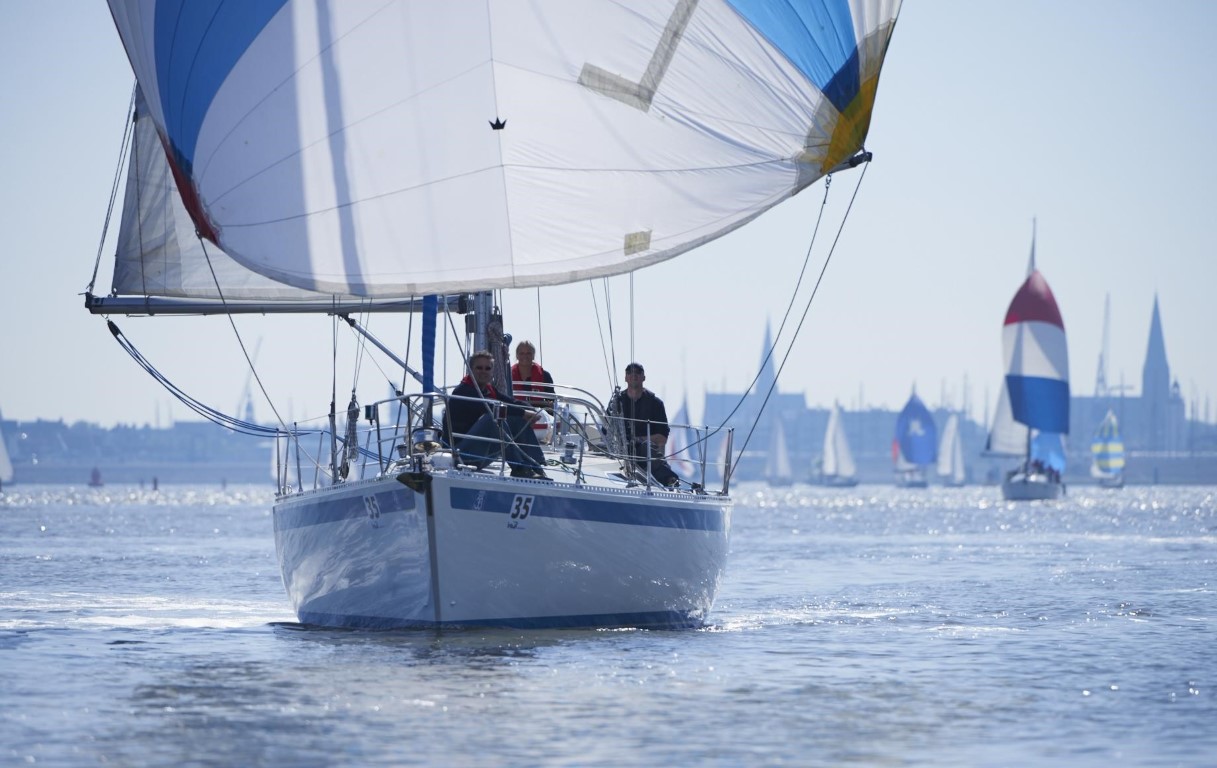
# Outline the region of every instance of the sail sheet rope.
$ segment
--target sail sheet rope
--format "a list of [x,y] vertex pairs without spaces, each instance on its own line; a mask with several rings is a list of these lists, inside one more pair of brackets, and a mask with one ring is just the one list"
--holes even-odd
[[268,427],[231,416],[203,403],[187,393],[162,374],[135,346],[125,335],[112,320],[107,319],[107,327],[123,349],[150,375],[178,400],[201,416],[212,422],[242,434],[263,437],[275,437],[289,434],[287,430],[277,427]]
[[[311,455],[300,440],[301,437],[317,434],[323,436],[331,431],[327,428],[302,428],[297,425],[277,427],[261,425],[232,416],[206,404],[190,395],[170,380],[145,358],[112,320],[107,319],[108,328],[121,347],[151,376],[168,392],[194,412],[211,422],[240,434],[265,438],[288,437],[297,447],[297,462],[302,449],[309,464],[319,468],[323,465],[318,457]],[[375,461],[379,454],[356,444],[351,450],[357,450],[360,457]],[[347,442],[343,436],[338,436],[338,442],[345,447]]]
[[[733,475],[757,427],[806,320],[808,313],[821,285],[859,192],[869,164],[869,158],[862,165],[862,169],[836,233],[809,295],[770,385],[741,446],[738,450],[727,474]],[[754,377],[730,413],[722,421],[726,424],[740,409],[776,351],[805,277],[827,204],[833,175],[829,174],[825,178],[824,194],[800,272],[781,322],[771,344]],[[704,442],[722,430],[720,426],[706,435],[698,442]]]

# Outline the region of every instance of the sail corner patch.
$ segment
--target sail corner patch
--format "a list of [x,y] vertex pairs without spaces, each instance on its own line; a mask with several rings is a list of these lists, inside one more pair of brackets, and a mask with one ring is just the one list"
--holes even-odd
[[651,237],[651,231],[648,230],[630,233],[626,233],[624,241],[624,254],[628,256],[638,253],[644,252],[650,249]]

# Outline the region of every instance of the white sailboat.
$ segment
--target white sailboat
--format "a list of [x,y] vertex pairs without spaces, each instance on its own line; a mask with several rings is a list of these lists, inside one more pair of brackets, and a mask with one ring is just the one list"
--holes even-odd
[[704,485],[704,479],[701,475],[700,447],[698,430],[689,425],[689,420],[686,401],[682,399],[682,403],[670,423],[670,432],[665,448],[667,461],[674,471],[684,479]]
[[14,471],[7,446],[7,442],[2,429],[0,429],[0,491],[5,484],[12,483],[14,476]]
[[733,432],[722,431],[720,435],[713,465],[715,473],[723,487],[728,487],[732,475],[734,458],[733,443]]
[[824,437],[819,470],[819,479],[822,484],[834,487],[852,487],[858,485],[857,469],[844,427],[839,405],[834,403]]
[[765,479],[770,486],[779,487],[789,486],[793,482],[791,462],[787,443],[781,418],[775,418],[772,425],[770,445],[765,470]]
[[964,463],[962,443],[959,431],[959,419],[957,414],[951,413],[944,427],[939,446],[938,455],[937,473],[942,480],[944,485],[955,487],[963,486],[966,481],[966,469]]
[[[385,401],[330,411],[320,430],[281,426],[287,457],[272,516],[283,583],[301,622],[336,627],[693,627],[707,621],[725,568],[733,503],[728,490],[665,489],[634,477],[617,422],[586,389],[555,384],[557,433],[542,449],[549,478],[510,476],[506,462],[473,465],[449,444],[458,439],[437,416],[454,396],[435,385],[429,357],[416,372],[357,320],[364,313],[420,311],[425,334],[438,309],[473,314],[469,344],[505,364],[504,328],[491,291],[567,283],[629,272],[680,255],[733,230],[824,175],[869,160],[862,147],[899,1],[856,0],[795,12],[788,3],[533,2],[526,7],[498,0],[319,4],[284,0],[202,17],[183,0],[110,0],[111,11],[139,83],[127,196],[111,294],[85,296],[89,311],[105,315],[324,313],[336,316],[420,382],[419,390]],[[256,427],[190,403],[225,426],[258,434]],[[407,405],[401,421],[380,418]]]

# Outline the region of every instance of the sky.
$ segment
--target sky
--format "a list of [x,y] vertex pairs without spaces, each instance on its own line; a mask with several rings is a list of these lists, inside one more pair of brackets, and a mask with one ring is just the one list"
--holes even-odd
[[[1037,264],[1055,294],[1067,329],[1073,394],[1092,395],[1103,336],[1104,302],[1110,298],[1108,381],[1139,391],[1154,299],[1159,302],[1169,364],[1191,413],[1217,422],[1217,357],[1211,337],[1217,326],[1217,144],[1212,139],[1217,113],[1212,77],[1217,71],[1217,4],[1206,0],[1026,2],[906,0],[888,53],[867,145],[875,159],[867,169],[834,175],[803,283],[795,290],[826,191],[822,181],[728,236],[636,275],[551,289],[511,291],[501,297],[508,332],[539,343],[541,361],[557,378],[606,398],[630,358],[645,363],[648,383],[674,410],[687,400],[692,421],[700,419],[705,392],[742,392],[758,371],[767,323],[775,333],[791,306],[775,355],[786,358],[777,389],[804,393],[809,406],[900,408],[914,388],[927,404],[962,408],[979,421],[995,406],[1002,374],[1001,328],[1007,306],[1025,276],[1035,221]],[[0,128],[0,221],[7,236],[0,271],[0,412],[7,419],[167,426],[171,420],[197,419],[129,358],[83,301],[99,251],[134,77],[102,0],[1,0],[0,68],[4,108]],[[349,333],[322,317],[117,318],[120,329],[168,378],[211,407],[232,413],[251,395],[259,421],[275,418],[255,382],[261,380],[281,419],[305,421],[326,411],[333,392],[342,406],[355,387],[362,402],[382,398],[399,373],[379,355],[353,356]],[[405,344],[408,318],[375,316],[369,328],[391,344]],[[828,254],[856,187],[857,193],[834,250]],[[104,258],[95,291],[109,290]],[[455,345],[448,343],[448,369],[456,370]],[[252,377],[241,344],[256,363]]]

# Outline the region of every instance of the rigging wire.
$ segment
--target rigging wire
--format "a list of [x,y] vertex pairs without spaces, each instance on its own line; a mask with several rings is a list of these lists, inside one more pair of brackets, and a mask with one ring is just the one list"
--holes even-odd
[[[767,366],[780,339],[784,328],[800,289],[809,264],[827,203],[829,190],[831,186],[831,174],[825,177],[825,191],[800,272],[778,330],[770,344],[752,380],[743,391],[732,410],[713,429],[709,429],[705,435],[685,447],[681,452],[692,453],[694,448],[700,448],[703,452],[713,437],[723,430],[724,425],[728,424],[748,399],[748,394],[760,379],[761,374]],[[768,391],[746,437],[751,437],[769,399]],[[744,443],[735,454],[741,457],[747,444],[747,438]],[[728,474],[733,474],[738,460],[729,467]],[[776,373],[772,387],[776,385],[778,377]],[[792,340],[786,354],[795,341]]]
[[138,85],[134,85],[125,122],[118,161],[113,181],[92,275],[86,289],[86,293],[92,293],[96,282],[111,219],[113,213],[127,154],[133,144],[134,118],[136,98],[138,90]]
[[[234,416],[230,416],[219,410],[205,404],[190,395],[167,378],[144,357],[112,320],[107,319],[107,326],[120,345],[136,362],[140,366],[177,399],[193,411],[209,421],[239,433],[261,437],[274,437],[285,433],[274,427],[269,427],[246,421]],[[320,430],[305,430],[305,434]]]
[[[730,469],[730,474],[733,474],[756,429],[762,414],[774,390],[800,332],[805,322],[812,303],[824,278],[828,266],[840,240],[845,224],[848,219],[869,166],[867,162],[863,167],[832,242],[795,328],[793,337],[788,345],[772,381],[746,437]],[[776,348],[804,275],[819,228],[828,197],[828,192],[831,185],[831,175],[827,175],[825,182],[825,194],[805,259],[803,269],[800,273],[799,281],[775,338],[749,388],[755,385]],[[737,411],[743,402],[743,397],[732,411],[732,415]]]
[[[356,353],[352,365],[352,371],[351,392],[354,397],[360,376],[363,361],[370,356],[367,352],[367,348],[365,344],[358,344],[356,347]],[[370,333],[370,313],[365,311],[360,313],[358,321],[362,327]]]
[[[121,347],[148,373],[181,403],[208,421],[241,434],[262,437],[290,436],[308,433],[295,426],[290,430],[270,399],[253,363],[231,313],[226,313],[228,319],[251,373],[275,415],[279,426],[271,428],[231,416],[200,401],[187,393],[167,378],[141,353],[110,318],[106,320],[109,330]],[[86,290],[91,294],[95,286],[100,264],[120,187],[124,167],[137,148],[134,138],[138,84],[133,86],[125,122],[119,155],[92,275]],[[205,241],[200,235],[200,243],[221,302],[226,303]],[[142,225],[139,236],[142,242]],[[137,216],[137,226],[142,224]],[[137,183],[136,194],[140,191]]]
[[468,354],[461,336],[461,330],[458,329],[453,321],[451,311],[445,311],[445,315],[455,344],[461,360],[461,371],[471,373],[468,369]]
[[[279,413],[268,393],[255,366],[244,341],[237,327],[232,313],[225,313],[231,328],[251,373],[263,396],[273,413],[281,431],[285,434],[290,434],[286,422]],[[227,300],[219,283],[207,244],[207,240],[198,234],[198,238],[218,295],[222,304],[227,305]]]
[[537,315],[537,363],[544,371],[543,354],[544,345],[543,342],[543,327],[541,306],[542,308],[540,285],[535,288],[536,293]]
[[610,380],[615,390],[618,386],[617,372],[618,368],[618,362],[616,358],[616,352],[615,331],[613,319],[612,295],[609,289],[610,284],[608,276],[603,279],[603,288],[605,295],[605,309],[608,327],[609,341],[609,351],[611,358],[611,373]]
[[[407,328],[407,340],[404,361],[406,364],[403,369],[400,387],[394,389],[398,392],[404,392],[410,375],[409,370],[410,356],[411,348],[409,342],[413,337],[413,323],[415,312],[408,313]],[[416,302],[422,305],[421,302],[422,297],[411,295],[411,302]],[[393,384],[392,379],[389,384]]]
[[[112,321],[107,320],[113,335],[137,362],[179,400],[204,418],[238,432],[255,435],[307,435],[294,426],[290,430],[265,388],[231,313],[225,313],[250,371],[279,424],[279,428],[272,429],[230,416],[206,405],[188,395],[157,371],[126,338]],[[755,431],[789,357],[826,272],[867,170],[864,165],[835,237],[774,377],[731,468],[734,472]],[[746,398],[777,350],[808,268],[813,248],[822,222],[832,178],[829,174],[825,180],[825,193],[802,268],[776,335],[751,383],[724,421],[728,422],[741,408]],[[605,365],[612,384],[618,387],[612,309],[608,278],[603,279],[605,320],[602,325],[594,284],[590,284]],[[120,185],[121,171],[131,146],[137,90],[133,88],[118,166],[112,186],[110,199],[94,269],[88,288],[90,293],[95,285],[105,240]],[[331,414],[335,413],[337,374],[337,325],[331,329],[332,349],[332,389]],[[352,397],[361,372],[363,359],[373,359],[373,364],[380,368],[368,351],[365,343],[360,342],[352,374]],[[226,304],[205,239],[200,234],[199,239],[221,303]],[[449,313],[445,313],[463,361],[468,361],[460,337]],[[721,431],[720,426],[682,450],[690,451]],[[540,291],[537,287],[538,330],[541,318]],[[368,322],[366,310],[361,321]],[[332,441],[338,439],[337,434],[331,434]],[[609,336],[605,341],[605,325]]]
[[[591,294],[593,306],[602,353],[606,370],[606,378],[615,385],[615,379],[614,375],[615,367],[615,360],[611,365],[609,359],[609,352],[612,351],[610,346],[606,344],[604,328],[601,319],[599,304],[597,298],[595,285],[594,281],[589,281],[588,283]],[[606,296],[606,314],[607,312],[607,294]]]

